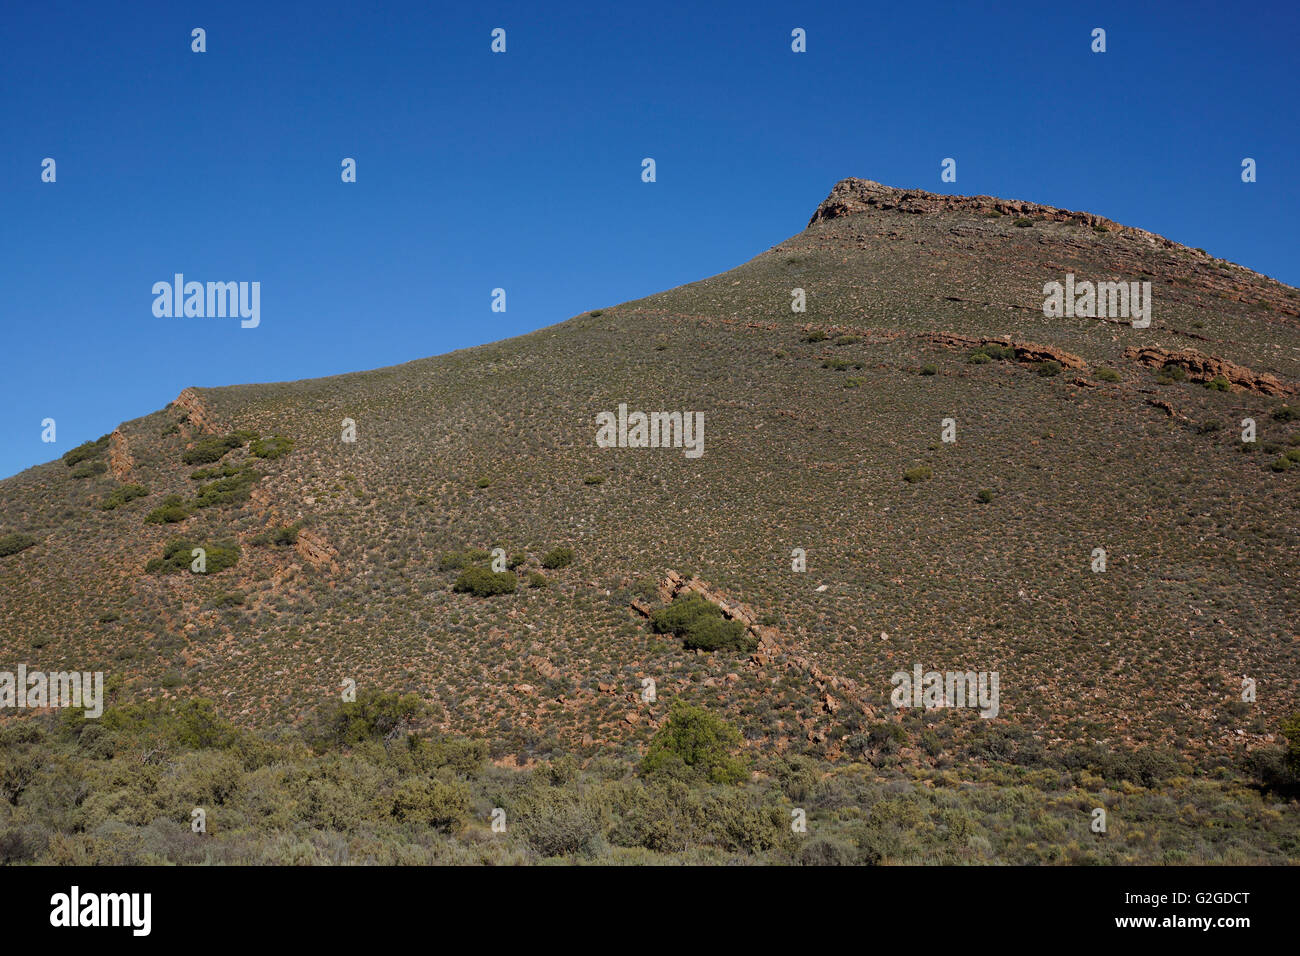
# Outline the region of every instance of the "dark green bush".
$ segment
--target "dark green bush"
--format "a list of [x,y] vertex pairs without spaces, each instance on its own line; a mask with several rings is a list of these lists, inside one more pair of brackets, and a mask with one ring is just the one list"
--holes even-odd
[[647,775],[664,774],[677,779],[691,780],[705,779],[722,785],[742,782],[748,776],[748,759],[738,753],[742,742],[739,732],[720,717],[703,708],[676,699],[671,706],[668,718],[651,741],[641,765],[642,772]]
[[478,597],[484,597],[515,592],[517,585],[517,576],[511,572],[494,572],[486,568],[476,566],[466,568],[458,577],[453,586],[453,591],[460,593],[468,592]]
[[370,740],[384,740],[409,729],[427,713],[427,707],[417,695],[366,689],[357,693],[356,700],[333,703],[319,716],[325,737],[336,745],[354,745]]
[[182,461],[186,464],[205,464],[218,461],[231,451],[242,446],[248,440],[247,433],[238,432],[223,436],[205,436],[193,447],[185,450],[182,454]]
[[243,466],[226,477],[222,477],[200,486],[191,507],[196,509],[242,502],[249,498],[253,486],[261,479],[262,475],[248,466]]
[[75,479],[82,479],[102,474],[106,472],[108,468],[107,464],[102,461],[84,461],[72,468],[70,476]]
[[148,573],[161,574],[189,572],[194,558],[192,551],[196,548],[202,548],[205,553],[206,574],[214,574],[236,565],[240,556],[240,548],[236,543],[229,541],[201,543],[196,544],[186,539],[174,539],[165,546],[162,558],[151,559],[144,568]]
[[726,619],[720,607],[693,593],[651,613],[651,628],[656,633],[671,633],[680,638],[687,649],[720,650],[734,650],[747,653],[757,648],[757,640],[741,622]]
[[101,510],[113,510],[126,504],[133,500],[146,496],[150,493],[145,486],[137,484],[125,484],[114,489],[104,500],[100,505]]
[[572,565],[574,558],[574,551],[571,547],[559,546],[550,550],[542,559],[542,566],[550,571]]
[[913,483],[932,478],[932,469],[926,465],[921,465],[905,470],[903,477],[909,483]]
[[267,459],[277,459],[286,455],[293,449],[294,439],[280,435],[276,435],[268,438],[261,438],[254,440],[250,446],[250,453],[257,457]]
[[1035,364],[1035,369],[1038,375],[1044,377],[1053,377],[1059,375],[1062,369],[1061,364],[1054,360],[1047,360]]
[[1107,367],[1100,367],[1095,371],[1094,376],[1097,380],[1110,383],[1119,382],[1121,379],[1119,372],[1114,369]]
[[166,497],[160,505],[149,512],[145,518],[146,523],[162,524],[167,523],[176,523],[184,520],[189,517],[190,512],[181,496],[172,494]]
[[464,829],[469,817],[469,799],[465,788],[461,784],[447,783],[429,778],[409,778],[400,782],[394,790],[392,815],[399,821],[410,821],[443,833],[455,833]]
[[106,434],[98,439],[81,444],[63,455],[62,459],[68,467],[72,467],[88,459],[98,456],[105,451],[112,435]]
[[0,536],[0,557],[4,557],[18,553],[36,544],[38,539],[30,535],[18,532],[13,532]]

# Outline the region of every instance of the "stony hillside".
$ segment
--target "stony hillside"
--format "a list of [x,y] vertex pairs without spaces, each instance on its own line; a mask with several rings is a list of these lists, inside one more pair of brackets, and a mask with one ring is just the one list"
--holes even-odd
[[[300,382],[188,389],[160,412],[125,423],[99,443],[0,483],[0,624],[3,657],[35,668],[105,670],[119,699],[208,696],[227,717],[252,728],[295,723],[338,694],[341,683],[419,694],[445,731],[487,736],[499,760],[527,762],[558,748],[583,755],[641,749],[676,698],[726,713],[752,748],[854,760],[880,744],[869,728],[899,723],[896,760],[931,766],[1020,758],[1073,743],[1168,747],[1205,772],[1272,741],[1300,683],[1300,467],[1300,423],[1287,404],[1300,381],[1300,292],[1196,249],[1092,215],[988,197],[947,197],[851,179],[838,184],[802,232],[730,272],[509,340],[377,371]],[[994,721],[969,710],[895,711],[889,704],[892,673],[924,669],[999,672],[1002,704]],[[694,651],[644,618],[684,588],[709,595],[750,630],[756,650]],[[628,409],[703,413],[705,449],[597,447],[596,415]],[[1045,317],[1045,283],[1090,280],[1152,283],[1150,327],[1118,317]],[[501,546],[519,578],[515,592],[484,597],[452,590],[465,565],[486,564]],[[191,546],[206,548],[208,572],[189,572]],[[1241,702],[1242,677],[1257,681],[1257,703]],[[1244,418],[1257,422],[1257,442],[1242,442]],[[793,550],[805,549],[807,572],[792,571]],[[657,701],[642,701],[643,678],[655,680]]]

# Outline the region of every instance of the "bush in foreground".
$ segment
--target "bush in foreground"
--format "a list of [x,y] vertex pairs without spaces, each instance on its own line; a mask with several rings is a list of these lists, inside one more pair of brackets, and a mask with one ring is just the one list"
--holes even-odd
[[703,708],[680,701],[673,702],[667,721],[651,741],[641,767],[644,775],[663,774],[682,780],[706,779],[714,783],[731,784],[742,782],[748,776],[748,760],[737,753],[741,745],[740,733],[720,717]]

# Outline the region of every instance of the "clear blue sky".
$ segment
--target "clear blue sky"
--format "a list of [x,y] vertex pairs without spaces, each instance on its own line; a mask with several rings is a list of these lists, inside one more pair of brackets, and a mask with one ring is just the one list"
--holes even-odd
[[[168,403],[183,387],[297,379],[388,365],[514,335],[728,269],[799,231],[835,181],[851,175],[939,191],[992,194],[1087,210],[1155,232],[1298,284],[1297,4],[1153,3],[593,3],[295,3],[217,3],[4,3],[0,21],[0,329],[5,361],[0,386],[0,475],[12,474]],[[151,286],[179,271],[198,281],[261,281],[261,327],[241,330],[237,320],[154,318]],[[939,182],[942,158],[958,159],[957,184]],[[1108,53],[1090,53],[1092,27],[1106,28]],[[490,53],[491,28],[507,29],[507,53]],[[358,160],[358,183],[340,182],[342,158]],[[42,444],[40,421],[57,419],[58,444]],[[1258,183],[1240,182],[1244,156],[1258,160]],[[207,29],[207,53],[191,53],[191,28]],[[658,182],[641,183],[641,159],[656,158]],[[806,29],[808,53],[790,52],[792,28]],[[507,289],[507,313],[490,311],[492,288]],[[43,158],[57,160],[57,183],[41,183]]]

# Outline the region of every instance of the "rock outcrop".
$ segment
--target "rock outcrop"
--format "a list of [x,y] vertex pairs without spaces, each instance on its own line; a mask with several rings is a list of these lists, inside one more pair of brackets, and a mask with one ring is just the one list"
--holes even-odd
[[298,532],[295,544],[295,549],[302,558],[315,567],[328,567],[331,571],[338,572],[337,560],[338,552],[326,542],[324,538],[307,530],[303,529]]
[[1083,369],[1087,367],[1086,361],[1078,356],[1056,347],[1025,341],[1017,341],[1009,337],[975,337],[946,332],[923,333],[922,339],[948,348],[971,349],[984,345],[1010,346],[1014,349],[1016,361],[1026,362],[1057,361],[1063,368],[1074,369]]
[[130,453],[127,440],[120,427],[112,432],[109,444],[109,465],[114,478],[120,481],[126,481],[135,463]]
[[1168,350],[1157,347],[1130,347],[1125,350],[1124,356],[1148,367],[1160,369],[1174,365],[1184,369],[1191,380],[1198,382],[1207,382],[1222,377],[1234,388],[1266,395],[1284,397],[1295,393],[1296,389],[1270,373],[1257,373],[1248,368],[1229,361],[1206,355],[1194,349]]
[[910,214],[931,214],[948,211],[961,211],[976,215],[998,214],[1005,216],[1033,218],[1042,221],[1070,222],[1140,236],[1160,245],[1173,246],[1177,244],[1154,233],[1121,225],[1103,217],[1089,213],[1066,210],[1027,201],[1002,199],[990,196],[961,196],[937,194],[917,189],[900,189],[865,179],[849,178],[837,183],[829,195],[818,207],[808,225],[843,217],[871,209],[896,210]]
[[220,430],[194,387],[186,387],[171,404],[185,412],[189,424],[200,433],[216,433]]
[[[777,628],[760,624],[758,615],[747,605],[735,600],[696,577],[688,578],[671,569],[657,589],[657,596],[666,604],[682,594],[697,594],[721,608],[725,617],[743,623],[759,642],[750,659],[751,666],[758,668],[779,665],[802,672],[814,683],[824,712],[834,714],[841,708],[841,700],[851,704],[863,715],[874,716],[874,709],[863,700],[857,685],[853,680],[826,673],[811,660],[783,647],[784,639]],[[630,606],[647,618],[653,610],[646,602],[635,599]]]

